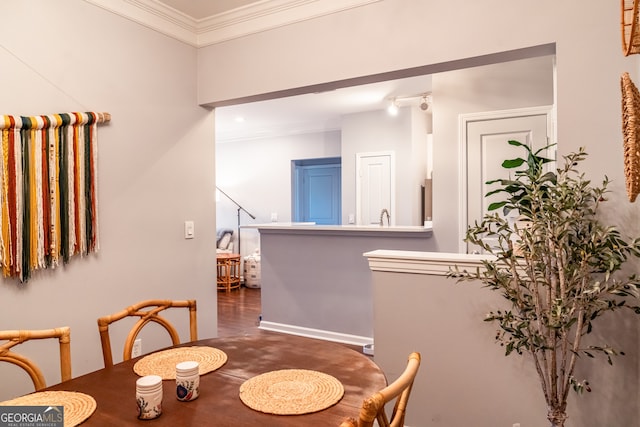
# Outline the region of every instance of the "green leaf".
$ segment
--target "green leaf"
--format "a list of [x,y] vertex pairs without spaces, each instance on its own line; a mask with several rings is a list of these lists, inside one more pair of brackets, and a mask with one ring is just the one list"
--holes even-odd
[[555,161],[553,159],[545,158],[536,156],[536,159],[542,163],[543,164],[544,164]]
[[496,183],[502,183],[503,180],[501,179],[493,179],[495,180],[490,180],[485,182],[485,184],[490,185]]
[[490,204],[488,208],[488,211],[490,211],[498,209],[502,207],[508,203],[505,201],[501,201],[503,202],[495,202]]
[[545,151],[550,148],[557,145],[555,142],[554,144],[550,144],[539,149],[534,153],[537,157],[541,152]]
[[517,159],[512,159],[503,161],[502,166],[504,168],[510,169],[511,168],[515,168],[520,166],[526,162],[524,159],[520,158],[515,158]]

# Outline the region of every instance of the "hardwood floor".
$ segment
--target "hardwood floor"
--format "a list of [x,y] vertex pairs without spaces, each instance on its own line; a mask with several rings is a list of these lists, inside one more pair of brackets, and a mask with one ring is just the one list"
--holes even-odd
[[[218,291],[218,337],[225,337],[243,335],[253,335],[265,333],[258,328],[261,314],[261,289],[241,287],[228,293],[222,291]],[[346,346],[361,353],[362,347],[353,345],[343,344]]]
[[261,311],[261,289],[241,287],[228,293],[223,291],[218,291],[218,336],[222,337],[244,335],[254,335],[262,332],[258,328]]

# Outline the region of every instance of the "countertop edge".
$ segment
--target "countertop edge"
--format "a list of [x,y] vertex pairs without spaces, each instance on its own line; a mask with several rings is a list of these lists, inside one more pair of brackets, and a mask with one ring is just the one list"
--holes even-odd
[[311,223],[269,223],[267,224],[261,224],[245,225],[240,228],[250,228],[257,229],[262,234],[308,234],[353,235],[368,236],[373,235],[394,236],[401,235],[409,237],[427,237],[432,235],[433,231],[432,227],[416,226],[380,226],[334,225],[319,225]]

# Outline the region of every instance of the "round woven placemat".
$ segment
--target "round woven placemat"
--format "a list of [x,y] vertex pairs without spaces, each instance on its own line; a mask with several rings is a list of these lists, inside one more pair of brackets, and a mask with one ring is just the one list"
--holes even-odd
[[73,427],[79,425],[92,415],[95,410],[97,405],[94,398],[84,393],[64,391],[41,391],[6,401],[0,402],[0,406],[35,406],[39,405],[46,406],[64,406],[64,427]]
[[634,202],[637,196],[640,192],[640,93],[627,72],[624,72],[621,78],[622,104],[622,115],[624,142],[624,169],[626,186],[628,198],[630,202]]
[[340,401],[344,394],[344,389],[341,383],[335,378],[327,374],[315,371],[296,369],[285,369],[262,374],[245,381],[240,387],[239,396],[243,403],[254,410],[270,414],[285,415],[296,415],[316,412],[327,408]]
[[222,351],[213,347],[201,346],[193,346],[189,347],[179,347],[161,351],[147,355],[135,363],[133,368],[135,373],[141,376],[152,375],[158,375],[164,380],[176,379],[176,364],[185,361],[195,361],[199,363],[199,374],[203,375],[219,368],[225,364],[227,360],[227,355]]

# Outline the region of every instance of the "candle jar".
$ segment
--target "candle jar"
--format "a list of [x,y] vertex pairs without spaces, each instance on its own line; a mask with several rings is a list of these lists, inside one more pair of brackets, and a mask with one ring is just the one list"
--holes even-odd
[[188,401],[195,400],[199,395],[199,384],[200,380],[199,369],[199,363],[195,361],[187,361],[176,364],[176,387],[177,399],[181,401]]
[[163,395],[162,382],[162,378],[157,375],[150,375],[148,376],[143,376],[136,381],[136,398],[138,410],[138,418],[144,420],[154,419],[160,416],[162,412],[162,399]]

